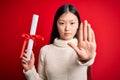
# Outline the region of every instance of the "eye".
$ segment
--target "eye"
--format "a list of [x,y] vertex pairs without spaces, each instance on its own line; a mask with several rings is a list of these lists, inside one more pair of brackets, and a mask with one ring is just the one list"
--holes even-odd
[[63,25],[65,23],[63,22],[59,22],[60,25]]
[[69,23],[72,25],[76,23],[74,22]]

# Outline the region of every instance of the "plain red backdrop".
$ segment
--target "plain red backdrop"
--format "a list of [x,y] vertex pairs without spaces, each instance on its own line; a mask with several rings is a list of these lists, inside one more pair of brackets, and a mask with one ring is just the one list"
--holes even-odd
[[35,65],[37,69],[37,67],[38,57],[40,48],[45,45],[49,43],[49,39],[52,27],[52,24],[55,13],[58,7],[64,4],[73,4],[78,10],[80,14],[82,20],[83,22],[86,18],[91,24],[96,36],[97,48],[97,55],[95,61],[92,68],[93,80],[120,80],[120,70],[119,55],[120,57],[119,47],[120,43],[119,38],[119,34],[120,8],[119,4],[120,6],[119,0],[112,0],[108,1],[104,0],[105,1],[87,0],[63,0],[65,1],[59,0],[50,0],[52,1],[46,0],[41,1],[39,0],[0,0],[0,51],[0,80],[27,80],[22,72],[21,62],[19,58],[23,42],[24,39],[20,37],[22,33],[29,33],[30,28],[33,14],[37,14],[40,16],[37,28],[37,30],[36,34],[44,35],[45,41],[41,42],[37,41],[37,45],[36,46],[35,45],[33,50],[35,54],[36,60]]

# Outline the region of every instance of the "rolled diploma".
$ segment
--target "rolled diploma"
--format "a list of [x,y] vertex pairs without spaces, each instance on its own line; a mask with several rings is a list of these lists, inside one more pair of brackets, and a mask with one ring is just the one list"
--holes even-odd
[[[39,16],[35,14],[33,14],[32,22],[30,31],[30,35],[35,35],[37,26],[37,24]],[[27,57],[29,61],[31,56],[31,55],[34,41],[31,39],[29,39],[27,49]]]

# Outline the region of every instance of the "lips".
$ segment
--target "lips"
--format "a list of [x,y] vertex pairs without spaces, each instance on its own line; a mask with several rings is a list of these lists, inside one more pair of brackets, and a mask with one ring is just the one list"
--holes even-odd
[[68,35],[71,35],[71,33],[63,33],[67,36]]

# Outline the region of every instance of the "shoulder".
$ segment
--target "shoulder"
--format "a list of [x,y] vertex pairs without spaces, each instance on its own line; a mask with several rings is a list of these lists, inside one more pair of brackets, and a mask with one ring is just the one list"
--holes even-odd
[[54,45],[52,44],[47,45],[44,46],[40,49],[40,53],[46,52],[50,50]]
[[42,49],[39,49],[43,51],[48,49],[53,46],[51,45],[53,44],[48,44],[50,45],[46,45],[40,48]]
[[41,48],[39,54],[39,58],[41,55],[41,59],[42,58],[46,56],[47,53],[48,55],[50,48],[54,45],[52,44],[48,44],[50,45],[46,45]]

